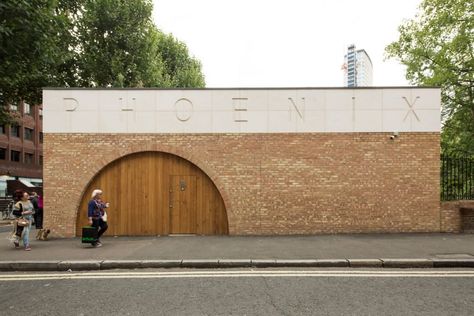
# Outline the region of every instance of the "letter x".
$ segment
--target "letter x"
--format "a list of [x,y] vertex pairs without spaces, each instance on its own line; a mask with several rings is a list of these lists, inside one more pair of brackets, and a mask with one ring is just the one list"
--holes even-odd
[[409,109],[403,121],[405,121],[410,113],[414,113],[413,114],[417,120],[418,121],[420,122],[420,120],[418,116],[414,110],[414,106],[417,100],[418,99],[421,97],[417,96],[414,101],[410,103],[407,98],[403,96],[402,98],[403,98],[409,107]]

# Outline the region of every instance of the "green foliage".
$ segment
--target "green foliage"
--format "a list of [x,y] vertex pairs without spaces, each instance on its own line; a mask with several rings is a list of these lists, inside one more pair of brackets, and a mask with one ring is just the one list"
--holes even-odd
[[150,51],[153,39],[149,37],[153,24],[151,20],[152,4],[150,0],[98,0],[96,1],[87,1],[83,10],[83,15],[78,23],[78,35],[81,53],[79,55],[80,83],[87,86],[118,87],[157,86],[161,83],[160,72],[160,65],[156,63]]
[[57,1],[51,0],[1,0],[0,7],[0,90],[1,97],[0,104],[0,121],[8,122],[14,119],[5,108],[7,103],[17,101],[21,98],[31,103],[38,103],[41,98],[41,87],[62,84],[58,77],[58,66],[64,62],[64,55],[59,46],[64,28],[63,18],[59,12],[55,12]]
[[118,87],[201,87],[205,85],[200,63],[190,56],[185,44],[176,40],[170,35],[166,35],[159,31],[151,20],[152,10],[152,4],[150,0],[98,0],[87,1],[82,11],[82,16],[78,22],[79,53],[79,76],[81,85],[89,86]]
[[0,125],[11,125],[16,123],[17,122],[17,118],[14,114],[14,113],[9,112],[7,106],[3,105],[0,105]]
[[442,88],[442,153],[474,153],[474,2],[470,0],[424,0],[420,7],[420,13],[412,20],[406,22],[399,27],[400,36],[398,41],[390,44],[386,50],[388,57],[396,58],[407,67],[406,77],[410,82],[417,85],[438,86]]
[[1,0],[0,8],[0,122],[8,122],[13,118],[3,105],[22,99],[33,104],[41,102],[42,87],[51,86],[65,87],[74,86],[107,87],[201,87],[205,85],[200,63],[189,55],[186,45],[157,30],[151,18],[153,6],[151,0]]
[[176,39],[171,35],[166,35],[156,30],[158,37],[157,50],[158,56],[161,60],[163,64],[163,71],[164,87],[204,87],[205,85],[204,77],[201,72],[201,64],[197,59],[190,57],[186,45]]

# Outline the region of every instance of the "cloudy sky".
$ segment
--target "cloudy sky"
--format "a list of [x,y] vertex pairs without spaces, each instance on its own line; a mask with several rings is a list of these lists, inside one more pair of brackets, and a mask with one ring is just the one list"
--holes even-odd
[[154,21],[165,32],[171,33],[187,44],[191,54],[197,57],[202,63],[208,87],[284,87],[303,86],[326,87],[343,85],[343,73],[341,69],[344,55],[349,44],[354,43],[358,49],[365,49],[371,58],[374,68],[374,86],[409,85],[404,76],[404,68],[394,60],[384,61],[384,48],[398,37],[397,27],[406,19],[414,17],[421,0],[399,0],[395,1],[367,0],[220,0],[154,0]]

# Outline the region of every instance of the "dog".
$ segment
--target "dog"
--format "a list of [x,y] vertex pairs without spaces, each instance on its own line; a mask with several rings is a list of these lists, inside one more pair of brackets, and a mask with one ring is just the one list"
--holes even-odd
[[41,240],[44,241],[48,240],[48,236],[50,233],[50,229],[42,229],[38,230],[36,237],[37,240]]

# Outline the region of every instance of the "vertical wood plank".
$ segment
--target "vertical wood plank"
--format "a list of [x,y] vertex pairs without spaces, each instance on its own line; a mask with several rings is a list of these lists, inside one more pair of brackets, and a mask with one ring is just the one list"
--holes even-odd
[[[106,235],[131,236],[154,235],[166,235],[172,233],[187,233],[208,235],[221,234],[228,234],[227,216],[223,200],[211,179],[200,169],[185,159],[167,153],[155,152],[143,152],[124,157],[108,165],[94,177],[86,189],[78,211],[76,234],[80,236],[82,226],[87,225],[87,206],[93,189],[102,189],[104,193],[104,199],[111,204],[108,214],[109,222],[109,229]],[[172,188],[178,209],[173,218],[170,217],[170,188]],[[186,181],[186,190],[179,191],[180,179]]]

